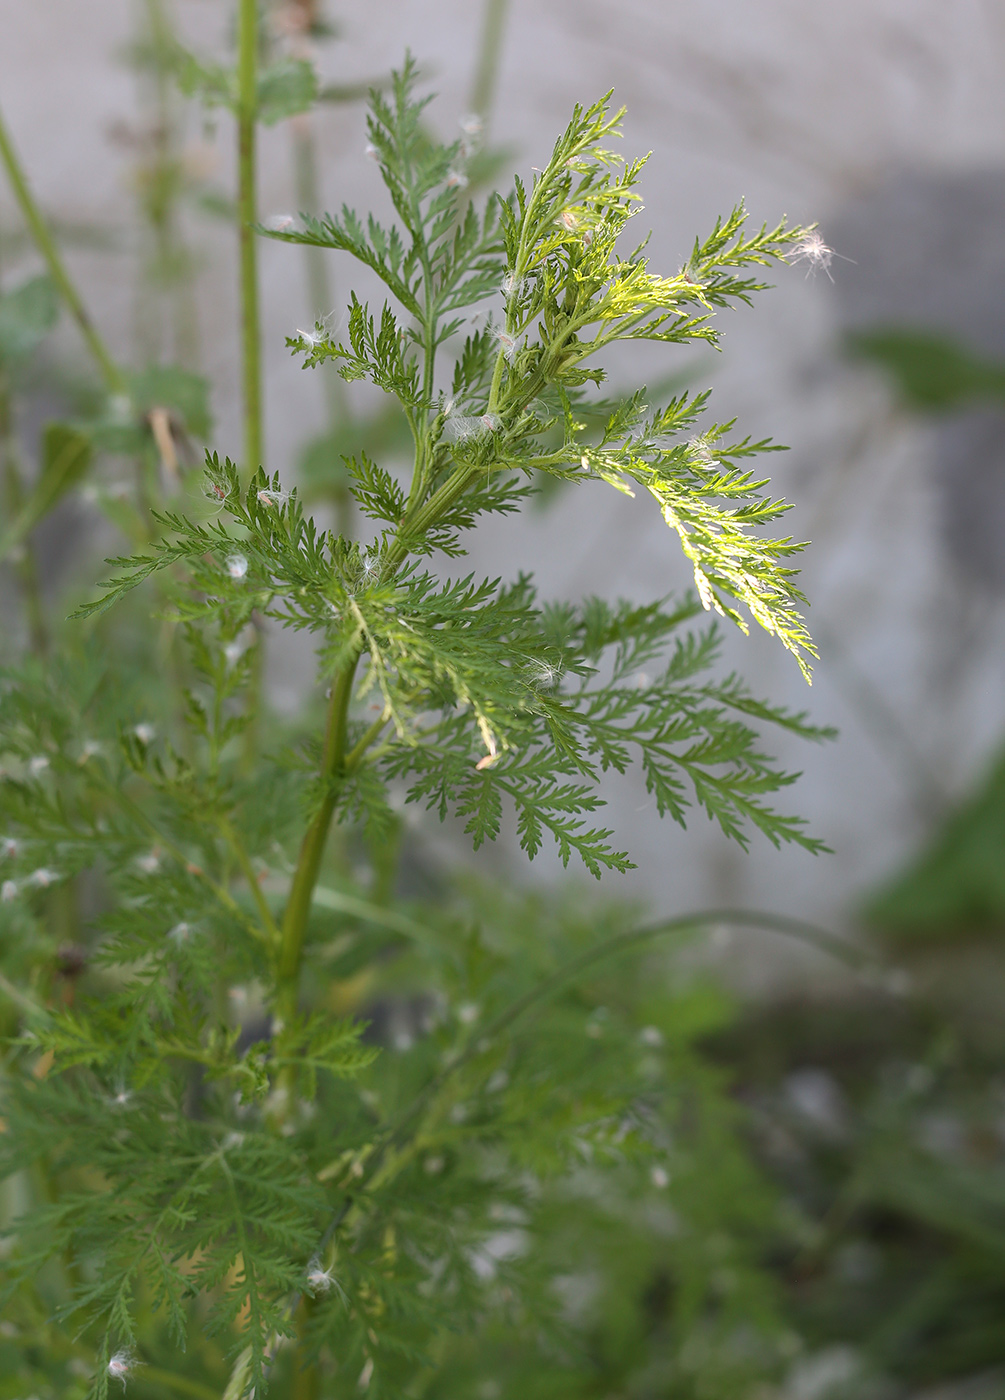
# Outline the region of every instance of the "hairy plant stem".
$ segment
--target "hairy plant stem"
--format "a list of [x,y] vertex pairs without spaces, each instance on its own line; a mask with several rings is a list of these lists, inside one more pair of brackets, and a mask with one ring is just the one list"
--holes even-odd
[[337,800],[339,781],[345,770],[348,713],[359,652],[356,657],[339,672],[332,687],[321,769],[324,791],[320,805],[304,835],[281,927],[281,940],[278,953],[276,1011],[281,1018],[288,1019],[295,1014],[304,937],[321,863]]
[[418,536],[429,530],[439,517],[463,492],[478,469],[467,464],[459,465],[426,502],[406,511],[400,524],[398,534],[387,553],[386,562],[390,569],[402,563],[408,552],[408,539],[412,536]]
[[110,392],[123,394],[127,389],[125,377],[109,353],[67,271],[54,240],[37,205],[0,113],[0,155],[16,199],[38,249],[45,261],[50,275],[76,322]]
[[238,28],[238,205],[242,334],[242,365],[245,471],[248,478],[262,465],[262,415],[259,308],[256,248],[254,226],[257,219],[256,179],[257,67],[258,55],[258,0],[240,0]]

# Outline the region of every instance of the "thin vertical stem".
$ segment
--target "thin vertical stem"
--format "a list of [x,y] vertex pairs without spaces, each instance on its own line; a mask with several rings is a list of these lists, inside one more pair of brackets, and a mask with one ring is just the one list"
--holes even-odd
[[52,278],[76,322],[109,390],[114,393],[126,392],[127,387],[125,378],[108,351],[66,269],[57,247],[29,187],[26,176],[14,149],[0,113],[0,156],[19,207]]
[[258,53],[258,0],[240,0],[238,44],[238,202],[242,331],[242,367],[246,473],[249,477],[262,463],[262,413],[259,308],[256,241],[253,227],[257,220],[256,170],[257,75]]
[[470,106],[472,111],[478,113],[486,126],[493,105],[498,76],[503,34],[508,8],[508,0],[486,0],[478,59],[471,91]]

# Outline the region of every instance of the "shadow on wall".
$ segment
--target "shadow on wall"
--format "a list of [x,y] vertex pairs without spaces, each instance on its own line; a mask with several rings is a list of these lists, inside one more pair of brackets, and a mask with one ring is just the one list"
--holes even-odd
[[885,366],[907,406],[931,414],[929,462],[939,500],[943,542],[962,582],[994,594],[1005,594],[1005,240],[1005,170],[985,169],[963,173],[905,170],[894,171],[831,218],[828,234],[837,249],[857,264],[855,276],[843,279],[834,303],[839,326],[854,348]]

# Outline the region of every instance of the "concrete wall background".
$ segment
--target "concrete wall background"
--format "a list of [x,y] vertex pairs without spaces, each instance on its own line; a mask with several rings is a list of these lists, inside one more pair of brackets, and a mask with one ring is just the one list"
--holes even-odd
[[[818,220],[837,252],[832,282],[784,269],[753,311],[727,317],[724,355],[702,364],[717,415],[793,447],[768,463],[778,490],[797,502],[792,533],[813,539],[803,575],[823,656],[808,693],[789,657],[765,638],[729,636],[726,657],[760,691],[841,726],[841,741],[821,749],[779,743],[784,759],[805,772],[790,801],[835,848],[833,857],[727,846],[699,815],[687,836],[655,818],[639,780],[610,784],[611,817],[641,869],[608,885],[666,912],[722,902],[758,905],[848,926],[859,895],[925,839],[944,804],[966,791],[1005,734],[1005,463],[999,419],[971,415],[930,428],[899,413],[881,379],[838,354],[842,329],[885,321],[941,326],[987,351],[1005,352],[1005,8],[994,0],[847,0],[840,6],[761,0],[511,0],[491,138],[511,147],[516,171],[541,162],[573,104],[612,88],[629,107],[624,152],[654,151],[643,186],[654,268],[677,269],[694,237],[744,194],[754,219]],[[115,352],[130,360],[160,331],[134,293],[137,243],[128,149],[108,136],[115,124],[136,122],[136,81],[119,56],[136,28],[133,0],[0,0],[0,102],[44,208],[64,225],[107,230],[113,245],[100,251],[70,238],[69,260]],[[533,564],[545,594],[654,596],[688,583],[688,569],[655,510],[593,487],[566,494],[551,513],[487,526],[472,562],[506,574]],[[467,106],[482,11],[472,0],[330,0],[341,35],[318,55],[325,76],[340,83],[383,73],[410,45],[440,93],[431,118],[449,136]],[[294,249],[263,247],[269,467],[285,471],[299,441],[324,423],[321,384],[290,361],[282,337],[309,315],[302,264]],[[216,446],[239,454],[231,230],[193,213],[189,227],[202,256],[197,307],[202,365],[215,384]],[[329,107],[317,116],[326,203],[384,208],[376,168],[365,158],[362,109]],[[179,25],[194,48],[210,54],[225,44],[230,6],[223,0],[174,0]],[[263,138],[262,215],[293,206],[289,132],[281,126]],[[212,136],[192,122],[192,158],[215,164],[220,185],[230,182],[230,122],[220,116]],[[310,655],[276,642],[286,687],[310,684]],[[650,357],[622,369],[653,380],[679,365]],[[361,281],[344,261],[334,266],[339,306]],[[0,184],[0,228],[16,224],[10,193]],[[495,850],[482,863],[522,870],[512,852]],[[756,976],[765,949],[748,944],[748,976]],[[552,879],[557,865],[543,855],[533,876]]]

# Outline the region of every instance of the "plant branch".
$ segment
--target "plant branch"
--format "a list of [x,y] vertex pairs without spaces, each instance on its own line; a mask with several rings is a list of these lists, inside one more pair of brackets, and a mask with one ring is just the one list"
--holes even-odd
[[388,551],[387,562],[389,567],[394,568],[403,561],[408,552],[408,537],[422,535],[434,524],[441,513],[446,509],[461,495],[471,479],[477,473],[477,468],[465,464],[457,467],[451,475],[426,502],[413,511],[407,510],[400,524],[398,534]]
[[332,687],[321,772],[324,789],[321,803],[304,836],[283,920],[278,961],[277,1007],[281,1016],[290,1017],[295,1011],[303,942],[324,850],[336,804],[339,781],[345,770],[347,723],[354,677],[359,658],[358,652],[356,657],[339,672]]
[[344,765],[345,771],[350,772],[357,766],[363,756],[386,726],[392,716],[389,710],[386,708],[377,719],[371,724],[357,743],[346,755]]
[[246,850],[229,821],[224,820],[221,827],[226,841],[250,889],[252,897],[258,910],[264,926],[278,944],[281,936]]
[[46,263],[50,275],[74,318],[110,392],[115,393],[128,392],[125,377],[109,353],[68,273],[55,243],[28,185],[26,177],[17,156],[0,113],[0,154],[18,204],[36,244]]

